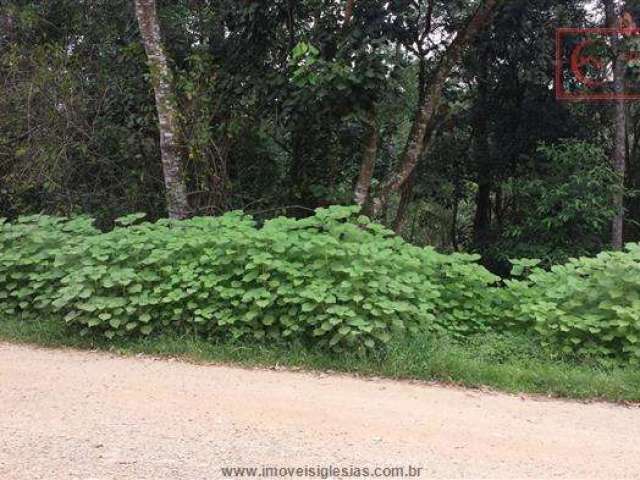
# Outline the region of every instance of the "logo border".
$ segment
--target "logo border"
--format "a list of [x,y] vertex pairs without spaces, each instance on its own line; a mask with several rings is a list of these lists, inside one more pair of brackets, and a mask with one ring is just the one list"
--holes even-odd
[[613,101],[640,100],[640,93],[633,94],[621,93],[609,93],[591,94],[585,93],[571,94],[566,91],[564,87],[563,59],[562,40],[564,35],[571,34],[581,34],[590,33],[601,34],[610,36],[615,34],[630,35],[640,35],[640,28],[593,28],[563,27],[556,29],[556,49],[555,86],[556,99],[559,101],[576,102],[583,101]]

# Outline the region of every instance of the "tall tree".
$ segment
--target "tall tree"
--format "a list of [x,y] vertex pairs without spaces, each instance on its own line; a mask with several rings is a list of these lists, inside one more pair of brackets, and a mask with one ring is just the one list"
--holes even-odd
[[486,48],[481,48],[477,70],[477,96],[475,108],[473,115],[473,147],[474,159],[478,173],[478,189],[476,197],[476,208],[474,220],[474,243],[478,246],[485,245],[488,240],[492,217],[492,203],[491,199],[492,185],[491,156],[489,138],[490,134],[489,130],[488,99],[488,66],[489,56]]
[[398,166],[389,175],[385,180],[375,201],[375,211],[381,211],[386,205],[391,194],[398,191],[409,178],[420,158],[428,147],[434,137],[428,133],[434,128],[435,120],[442,98],[442,93],[446,82],[453,69],[460,59],[464,50],[471,42],[475,36],[486,24],[493,14],[500,0],[484,0],[462,30],[456,36],[443,55],[438,66],[430,79],[423,101],[416,112],[408,140]]
[[[378,130],[375,103],[372,101],[368,111],[366,120],[367,128],[367,133],[358,178],[354,190],[354,202],[366,211],[368,205],[370,189],[374,171],[380,135]],[[347,0],[344,15],[344,26],[345,30],[349,28],[352,22],[355,5],[355,0]]]
[[[627,122],[625,100],[620,100],[615,103],[613,111],[614,142],[611,157],[612,166],[620,178],[621,185],[619,191],[615,193],[614,202],[616,213],[612,223],[611,244],[614,249],[622,249],[624,245],[624,181],[626,166],[626,142]],[[616,94],[623,94],[623,86],[625,66],[620,54],[621,40],[614,35],[612,39],[615,58],[613,71],[614,87]],[[620,5],[614,0],[603,0],[608,28],[624,27],[620,22],[625,8],[624,0]]]
[[355,5],[355,0],[347,0],[345,9],[344,18],[345,25],[348,26],[351,22]]
[[190,212],[184,175],[183,168],[179,154],[178,142],[179,132],[177,116],[177,106],[173,74],[169,66],[166,53],[163,47],[160,27],[155,0],[135,0],[136,14],[148,61],[152,83],[154,90],[159,124],[161,157],[166,191],[167,207],[170,218],[181,219],[188,217]]
[[375,105],[372,106],[368,114],[367,122],[368,132],[366,140],[358,178],[355,189],[354,198],[355,203],[363,208],[367,208],[372,179],[374,172],[379,140],[379,135]]
[[15,42],[15,16],[12,5],[8,4],[0,9],[0,48],[5,42],[10,44]]

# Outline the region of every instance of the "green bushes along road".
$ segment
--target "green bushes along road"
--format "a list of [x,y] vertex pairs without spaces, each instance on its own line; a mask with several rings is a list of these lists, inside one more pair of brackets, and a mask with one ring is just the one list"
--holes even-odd
[[621,362],[639,363],[640,357],[640,247],[631,244],[626,251],[575,260],[547,271],[535,268],[535,261],[514,262],[521,278],[504,282],[476,263],[477,257],[461,254],[445,255],[408,244],[349,207],[332,207],[304,220],[277,218],[258,228],[252,218],[236,212],[217,218],[200,218],[179,222],[163,220],[153,224],[140,222],[140,214],[119,219],[119,226],[106,234],[94,229],[89,218],[66,219],[42,216],[25,217],[0,227],[0,311],[3,316],[27,321],[40,317],[54,318],[85,334],[96,333],[112,338],[188,332],[207,338],[285,341],[341,351],[375,349],[405,335],[427,332],[459,339],[479,333],[513,331],[536,335],[541,343],[562,352],[613,358]]

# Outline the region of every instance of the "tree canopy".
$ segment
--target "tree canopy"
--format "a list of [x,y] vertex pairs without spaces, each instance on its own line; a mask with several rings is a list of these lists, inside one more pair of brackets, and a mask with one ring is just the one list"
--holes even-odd
[[[556,50],[553,34],[558,27],[604,26],[611,13],[638,15],[636,2],[527,0],[275,0],[267,2],[256,0],[52,0],[40,2],[8,0],[0,4],[0,218],[30,213],[91,214],[103,229],[111,227],[114,219],[130,212],[144,212],[151,218],[217,215],[240,209],[263,220],[279,215],[304,217],[320,206],[357,203],[370,215],[413,243],[451,250],[480,251],[495,271],[504,269],[509,257],[535,257],[553,263],[639,239],[640,204],[634,194],[639,180],[640,113],[634,103],[566,103],[557,101],[553,86]],[[622,219],[623,232],[611,233],[615,217]]]

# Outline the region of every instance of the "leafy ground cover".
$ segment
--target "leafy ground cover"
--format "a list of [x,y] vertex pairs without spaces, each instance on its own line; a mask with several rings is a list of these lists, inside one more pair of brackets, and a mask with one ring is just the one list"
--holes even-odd
[[500,280],[475,262],[477,257],[462,254],[442,255],[429,248],[420,248],[409,245],[389,231],[357,214],[357,209],[341,207],[317,211],[315,216],[301,220],[277,218],[258,228],[252,218],[239,213],[177,222],[163,221],[130,225],[139,218],[134,215],[120,220],[121,226],[103,234],[95,231],[87,218],[69,220],[46,217],[27,217],[14,224],[5,224],[0,232],[5,253],[0,260],[0,312],[29,319],[45,314],[78,329],[81,333],[98,332],[110,338],[166,332],[196,332],[206,337],[259,340],[263,339],[297,341],[338,351],[375,349],[404,334],[420,330],[445,331],[461,335],[487,330],[492,306],[490,285]]

